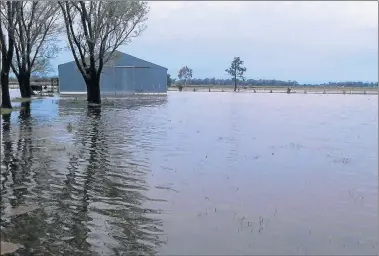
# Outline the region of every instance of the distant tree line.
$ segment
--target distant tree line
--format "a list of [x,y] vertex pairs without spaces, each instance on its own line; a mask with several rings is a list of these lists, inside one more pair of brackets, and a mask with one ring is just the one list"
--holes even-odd
[[[288,80],[288,81],[272,79],[246,79],[244,80],[238,80],[238,85],[243,86],[281,86],[285,87],[308,86],[335,86],[358,87],[378,87],[378,82],[366,82],[356,81],[336,82],[332,82],[320,84],[301,84],[296,81]],[[199,78],[191,78],[186,81],[186,85],[206,85],[213,86],[211,85],[227,86],[234,85],[234,79],[225,79],[207,78],[203,79]],[[182,81],[178,80],[171,84],[176,85],[182,83]]]
[[378,82],[370,82],[352,81],[348,81],[344,82],[332,82],[321,84],[323,86],[340,86],[357,87],[378,87]]
[[229,86],[234,85],[234,91],[238,90],[237,89],[237,85],[242,86],[281,86],[289,88],[299,86],[320,86],[343,87],[343,86],[350,87],[378,87],[378,82],[347,81],[339,82],[331,82],[319,84],[301,84],[294,80],[286,80],[288,81],[273,79],[247,79],[243,76],[247,69],[243,66],[244,62],[238,57],[234,57],[229,68],[224,71],[232,78],[223,79],[209,78],[200,79],[202,78],[192,78],[193,73],[192,69],[186,66],[182,67],[179,71],[178,76],[179,80],[172,79],[168,74],[168,86],[174,86],[178,87],[180,92],[184,86],[189,85],[194,86],[198,85],[215,86]]

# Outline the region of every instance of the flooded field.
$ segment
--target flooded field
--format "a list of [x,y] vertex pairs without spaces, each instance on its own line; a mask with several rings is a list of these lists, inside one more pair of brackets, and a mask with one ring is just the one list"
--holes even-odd
[[307,255],[370,255],[378,253],[377,183],[378,159],[378,115],[377,96],[368,95],[262,94],[170,92],[167,97],[134,97],[127,100],[107,99],[101,108],[87,109],[85,102],[79,100],[51,98],[36,100],[18,112],[2,119],[1,164],[1,241],[10,243],[19,255],[252,255]]

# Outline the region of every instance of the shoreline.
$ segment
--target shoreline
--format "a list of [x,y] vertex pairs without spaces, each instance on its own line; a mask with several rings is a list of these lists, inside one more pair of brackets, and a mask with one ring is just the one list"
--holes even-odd
[[[306,87],[301,86],[297,87],[292,87],[290,93],[305,94],[345,94],[368,95],[378,95],[378,88],[372,87],[365,88],[359,87]],[[234,92],[234,86],[218,86],[188,85],[181,91],[204,92],[222,92]],[[273,86],[257,87],[245,87],[241,86],[237,88],[237,92],[252,93],[287,93],[287,87],[277,87]],[[168,87],[168,91],[179,91],[177,87],[170,86],[172,87]]]

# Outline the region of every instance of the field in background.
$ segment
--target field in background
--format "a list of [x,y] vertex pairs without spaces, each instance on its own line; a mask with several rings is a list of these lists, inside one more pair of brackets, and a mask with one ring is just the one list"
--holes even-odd
[[[306,86],[308,87],[301,86],[291,87],[291,93],[300,93],[335,94],[378,94],[378,87],[341,87],[319,86]],[[281,86],[239,86],[238,88],[240,92],[249,92],[254,93],[254,89],[256,93],[287,93],[287,87]],[[222,86],[218,85],[188,85],[182,89],[185,91],[204,91],[209,92],[209,88],[213,92],[229,92],[235,90],[233,85]],[[171,86],[167,89],[170,91],[178,91],[178,88],[175,86]]]
[[[52,79],[48,78],[50,79],[32,79],[30,83],[31,86],[33,91],[40,94],[49,93],[59,92],[59,84],[57,79]],[[9,84],[9,89],[12,90],[19,90],[19,85],[17,81],[12,80]]]
[[[334,94],[378,94],[378,87],[343,87],[321,86],[297,86],[295,87],[291,87],[291,93],[299,93]],[[283,86],[238,86],[239,92],[262,93],[287,93],[287,87]],[[234,90],[234,85],[188,85],[183,87],[183,91],[198,91],[209,92],[210,89],[212,93],[213,92],[229,92]],[[43,93],[58,92],[59,90],[58,82],[52,82],[52,80],[46,80],[40,81],[31,81],[31,84],[34,91],[39,92],[42,90]],[[10,89],[18,89],[18,82],[10,82]],[[178,91],[178,88],[175,86],[168,87],[168,91]]]

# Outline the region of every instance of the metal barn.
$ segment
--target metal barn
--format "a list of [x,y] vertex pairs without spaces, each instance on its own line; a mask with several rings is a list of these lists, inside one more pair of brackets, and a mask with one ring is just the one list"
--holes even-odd
[[[137,93],[156,94],[167,94],[167,68],[154,64],[132,56],[118,51],[115,51],[111,58],[104,66],[101,76],[100,82],[101,94],[106,95],[139,94]],[[74,61],[58,65],[59,79],[60,94],[85,94],[87,90],[84,80]]]

